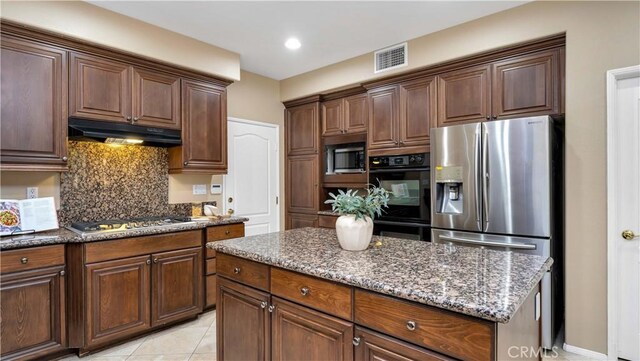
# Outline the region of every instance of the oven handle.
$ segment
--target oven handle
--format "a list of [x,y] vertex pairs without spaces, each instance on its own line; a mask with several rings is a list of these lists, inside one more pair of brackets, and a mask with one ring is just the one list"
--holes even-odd
[[417,172],[424,171],[429,171],[429,168],[394,168],[392,169],[371,169],[370,168],[369,173],[382,173],[403,172],[410,172],[419,171]]
[[533,250],[537,249],[535,244],[515,243],[509,243],[489,241],[485,241],[454,237],[444,236],[438,237],[443,240],[458,243],[468,244],[489,246],[504,247],[516,249]]
[[351,148],[338,148],[334,150],[334,153],[338,153],[355,152],[363,152],[364,150],[364,148],[360,147],[355,147]]

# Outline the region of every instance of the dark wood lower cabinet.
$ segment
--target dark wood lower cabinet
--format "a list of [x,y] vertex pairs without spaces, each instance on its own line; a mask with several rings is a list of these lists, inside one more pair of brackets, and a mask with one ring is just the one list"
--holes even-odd
[[406,361],[410,360],[421,361],[427,361],[454,360],[427,350],[372,331],[367,330],[360,327],[356,327],[354,341],[354,361]]
[[201,267],[202,261],[202,253],[200,247],[189,249],[153,254],[152,311],[152,325],[156,326],[199,314],[202,310],[202,271]]
[[85,347],[90,347],[119,339],[151,328],[150,299],[150,256],[146,255],[118,260],[95,263],[86,266],[86,312]]
[[352,345],[353,331],[353,324],[348,322],[275,297],[273,297],[272,302],[273,311],[272,326],[272,360],[336,360],[349,361],[353,360],[353,349]]
[[318,215],[307,214],[293,213],[287,213],[286,229],[292,229],[310,227],[318,227]]
[[64,266],[51,267],[7,274],[1,274],[0,279],[0,315],[1,325],[0,339],[2,360],[24,360],[37,359],[65,349],[67,344],[66,340],[65,313],[65,287]]
[[217,360],[236,360],[240,361],[251,360],[269,360],[271,355],[271,320],[269,310],[269,294],[230,281],[218,276],[217,281],[218,286],[217,299],[217,322],[216,326],[217,348]]

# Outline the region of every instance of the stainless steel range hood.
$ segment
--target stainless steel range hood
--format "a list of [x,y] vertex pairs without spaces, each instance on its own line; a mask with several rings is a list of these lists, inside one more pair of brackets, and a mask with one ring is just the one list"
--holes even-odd
[[117,144],[136,144],[148,146],[165,147],[171,147],[181,144],[181,131],[179,130],[150,127],[119,123],[89,120],[74,118],[69,118],[68,122],[69,130],[68,137],[70,140],[87,141],[93,141]]

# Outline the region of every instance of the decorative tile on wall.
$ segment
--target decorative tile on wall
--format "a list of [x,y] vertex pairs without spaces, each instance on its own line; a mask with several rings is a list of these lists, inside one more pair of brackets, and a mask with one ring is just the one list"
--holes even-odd
[[59,217],[61,225],[67,225],[75,221],[88,221],[134,217],[174,215],[191,215],[191,204],[168,204],[168,152],[166,148],[128,145],[115,146],[94,142],[85,142],[69,141],[68,160],[69,171],[61,174],[60,207]]

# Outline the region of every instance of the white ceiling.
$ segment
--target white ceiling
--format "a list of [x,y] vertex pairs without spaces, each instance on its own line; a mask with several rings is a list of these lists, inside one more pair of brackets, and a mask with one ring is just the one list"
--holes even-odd
[[[352,2],[306,1],[117,1],[89,1],[96,5],[173,31],[240,54],[242,69],[280,80],[306,72],[481,17],[523,4],[528,1],[356,1]],[[292,36],[297,37],[303,45],[300,49],[293,51],[284,47],[285,40]]]

